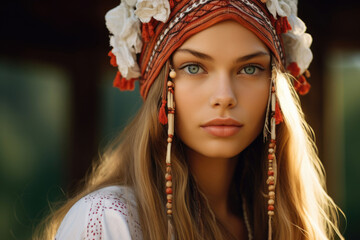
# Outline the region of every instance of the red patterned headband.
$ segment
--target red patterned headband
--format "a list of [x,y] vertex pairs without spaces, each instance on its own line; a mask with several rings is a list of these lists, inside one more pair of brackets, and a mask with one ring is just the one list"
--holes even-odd
[[299,80],[294,83],[295,88],[301,94],[306,94],[310,87],[302,73],[308,74],[307,68],[312,60],[312,54],[309,48],[312,40],[310,35],[305,32],[306,28],[304,23],[296,16],[297,8],[296,0],[270,0],[266,1],[250,0],[169,0],[158,0],[154,1],[144,0],[125,0],[117,7],[109,11],[106,16],[107,26],[111,33],[110,44],[113,48],[110,52],[111,64],[120,68],[113,84],[121,90],[134,90],[134,80],[140,80],[140,93],[145,100],[149,89],[160,72],[162,67],[174,51],[193,35],[219,22],[227,20],[235,20],[251,31],[265,43],[277,60],[283,64],[293,76]]

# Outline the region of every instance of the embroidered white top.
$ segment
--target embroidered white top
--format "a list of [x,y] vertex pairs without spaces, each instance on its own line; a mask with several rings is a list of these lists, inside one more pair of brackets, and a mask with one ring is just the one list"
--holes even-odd
[[118,186],[110,186],[98,190],[87,195],[79,200],[69,211],[64,218],[55,237],[55,240],[110,240],[114,239],[119,240],[142,240],[142,233],[137,210],[136,200],[133,191],[130,187]]

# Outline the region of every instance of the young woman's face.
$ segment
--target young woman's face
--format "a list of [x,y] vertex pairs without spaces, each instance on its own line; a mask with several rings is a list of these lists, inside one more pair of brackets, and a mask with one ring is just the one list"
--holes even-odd
[[196,34],[187,40],[173,55],[173,67],[176,72],[174,93],[176,108],[175,124],[176,128],[176,134],[192,152],[213,158],[230,158],[235,156],[245,149],[260,133],[263,127],[270,85],[271,67],[269,50],[254,34],[235,21],[224,21]]

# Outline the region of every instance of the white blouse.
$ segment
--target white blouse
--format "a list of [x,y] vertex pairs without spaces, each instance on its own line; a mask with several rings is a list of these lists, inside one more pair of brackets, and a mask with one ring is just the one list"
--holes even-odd
[[142,233],[137,210],[136,201],[133,191],[130,187],[118,186],[110,186],[98,190],[87,195],[79,200],[69,211],[64,218],[59,228],[54,240],[110,240],[114,239],[119,240],[142,240]]

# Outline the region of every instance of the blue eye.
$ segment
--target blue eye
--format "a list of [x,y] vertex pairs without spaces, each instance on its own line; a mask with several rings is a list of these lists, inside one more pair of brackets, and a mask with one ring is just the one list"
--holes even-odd
[[194,74],[198,74],[203,72],[204,70],[197,64],[191,64],[187,65],[181,68],[182,69],[184,69],[186,73],[194,75]]
[[252,65],[248,66],[247,66],[242,69],[240,73],[251,75],[255,74],[256,72],[257,69],[258,71],[258,67],[254,66],[250,66]]

